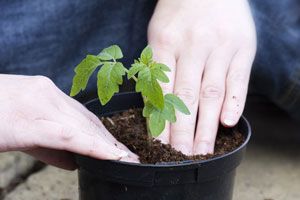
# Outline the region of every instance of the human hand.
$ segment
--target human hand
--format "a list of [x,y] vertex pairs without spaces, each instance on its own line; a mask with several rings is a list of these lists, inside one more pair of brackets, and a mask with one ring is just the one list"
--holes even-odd
[[[164,84],[163,89],[166,93],[173,92],[181,98],[187,105],[191,112],[189,116],[177,113],[177,122],[172,125],[168,124],[159,139],[165,142],[170,142],[172,146],[186,154],[202,154],[213,153],[215,140],[219,122],[228,127],[234,126],[238,121],[243,111],[247,92],[249,77],[256,50],[256,36],[254,24],[247,0],[233,0],[229,1],[209,0],[159,0],[148,28],[148,41],[154,52],[156,60],[169,66],[172,72],[169,74],[170,84]],[[198,119],[196,119],[198,110]]]
[[126,161],[137,162],[137,156],[129,151],[125,146],[117,141],[105,128],[96,116],[75,100],[69,97],[57,88],[51,80],[45,77],[41,76],[0,75],[0,152],[19,150],[29,154],[44,162],[66,169],[74,169],[76,168],[71,151],[72,152],[93,157],[99,159],[122,160]]

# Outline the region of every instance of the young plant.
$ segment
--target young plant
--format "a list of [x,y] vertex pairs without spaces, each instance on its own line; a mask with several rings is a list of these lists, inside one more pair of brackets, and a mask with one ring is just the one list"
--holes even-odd
[[165,127],[166,121],[173,123],[176,121],[175,109],[185,114],[190,114],[189,110],[181,99],[175,95],[170,93],[163,95],[163,92],[159,82],[169,83],[169,79],[166,74],[171,69],[162,63],[158,63],[153,60],[153,54],[152,49],[148,46],[143,50],[139,58],[133,63],[129,69],[125,68],[122,63],[117,61],[123,57],[121,49],[117,45],[113,45],[104,49],[97,55],[87,55],[87,57],[79,63],[76,68],[70,95],[74,96],[86,88],[89,78],[97,68],[101,66],[97,75],[97,84],[98,96],[102,106],[109,102],[109,101],[115,93],[119,92],[119,87],[123,82],[123,77],[126,73],[128,79],[133,79],[136,83],[135,88],[136,92],[140,92],[144,100],[143,116],[146,118],[148,131],[149,136],[155,137],[161,134]]

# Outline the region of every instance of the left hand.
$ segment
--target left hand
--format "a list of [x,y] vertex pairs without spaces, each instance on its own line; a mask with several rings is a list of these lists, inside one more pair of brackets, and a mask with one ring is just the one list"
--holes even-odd
[[[181,98],[187,105],[191,112],[189,116],[177,113],[177,122],[172,125],[168,124],[159,139],[166,143],[170,142],[172,146],[186,154],[202,154],[213,153],[215,140],[219,122],[228,127],[234,126],[238,121],[243,111],[246,97],[250,73],[256,50],[256,38],[255,27],[247,0],[233,0],[229,1],[209,0],[159,0],[148,28],[148,41],[154,52],[154,56],[156,60],[169,66],[172,71],[169,75],[170,83],[163,85],[164,92],[173,92]],[[198,120],[195,120],[199,109]]]

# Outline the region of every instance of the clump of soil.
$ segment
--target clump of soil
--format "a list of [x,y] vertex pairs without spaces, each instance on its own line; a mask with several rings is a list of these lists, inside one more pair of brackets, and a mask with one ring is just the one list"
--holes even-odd
[[204,160],[218,156],[232,151],[241,145],[244,141],[244,136],[236,130],[222,127],[219,129],[216,141],[214,154],[202,156],[204,155],[187,156],[171,147],[171,145],[161,143],[159,140],[149,139],[147,132],[146,124],[145,119],[142,115],[142,109],[130,109],[130,110],[114,115],[110,117],[101,117],[101,120],[105,126],[114,136],[117,140],[121,142],[125,145],[133,152],[138,155],[141,163],[148,164],[153,164],[165,162],[176,162],[190,160]]

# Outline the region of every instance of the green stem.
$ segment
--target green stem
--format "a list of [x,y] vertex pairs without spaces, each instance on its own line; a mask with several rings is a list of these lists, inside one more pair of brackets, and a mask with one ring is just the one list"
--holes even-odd
[[[136,83],[138,80],[134,75],[132,78]],[[125,69],[125,71],[128,75],[129,70],[127,69]]]
[[[146,124],[148,136],[151,141],[152,137],[149,126],[149,119],[150,118],[146,117]],[[146,105],[147,99],[146,97],[142,96],[144,104],[145,105]],[[132,76],[132,78],[136,83],[138,80],[136,76]],[[125,71],[128,75],[129,70],[127,69],[125,69]]]
[[[149,117],[146,117],[146,124],[148,136],[151,141],[152,137],[150,129],[149,121]],[[145,106],[147,101],[146,97],[143,96],[143,101]]]

